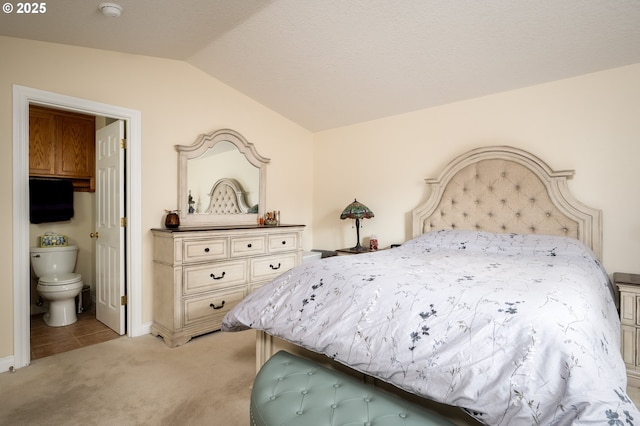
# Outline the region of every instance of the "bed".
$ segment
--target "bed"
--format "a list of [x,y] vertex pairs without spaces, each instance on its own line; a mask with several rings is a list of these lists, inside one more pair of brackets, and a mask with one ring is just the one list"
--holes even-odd
[[478,148],[453,159],[437,178],[426,180],[431,189],[428,200],[413,211],[413,238],[400,247],[375,253],[330,258],[296,267],[247,297],[224,318],[222,330],[233,331],[251,328],[258,330],[257,357],[258,367],[280,349],[293,350],[342,369],[363,374],[367,380],[445,413],[458,424],[632,424],[640,418],[640,414],[626,393],[626,373],[619,349],[619,323],[613,288],[601,264],[602,248],[601,212],[582,203],[572,196],[566,183],[574,171],[554,171],[535,155],[513,147],[498,146]]

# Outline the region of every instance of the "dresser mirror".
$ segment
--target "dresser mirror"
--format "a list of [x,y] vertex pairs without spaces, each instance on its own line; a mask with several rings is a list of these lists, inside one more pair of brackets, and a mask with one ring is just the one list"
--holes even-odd
[[258,154],[253,144],[249,142],[238,132],[227,129],[222,129],[199,136],[192,145],[175,145],[179,155],[178,192],[178,206],[181,225],[186,226],[251,225],[257,224],[259,217],[263,217],[266,197],[266,165],[270,160]]

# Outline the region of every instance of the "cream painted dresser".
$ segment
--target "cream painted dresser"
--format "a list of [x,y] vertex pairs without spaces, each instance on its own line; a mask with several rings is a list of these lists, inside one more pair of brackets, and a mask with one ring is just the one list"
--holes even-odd
[[153,321],[150,332],[155,336],[162,336],[166,344],[171,347],[182,345],[189,341],[192,337],[220,329],[223,316],[249,293],[277,276],[302,263],[302,240],[304,225],[281,225],[277,226],[226,226],[168,229],[152,229],[154,240]]

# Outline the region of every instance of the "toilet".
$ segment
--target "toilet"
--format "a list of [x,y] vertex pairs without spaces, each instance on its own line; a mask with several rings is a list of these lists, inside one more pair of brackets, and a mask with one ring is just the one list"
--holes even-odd
[[75,268],[78,250],[77,246],[64,246],[60,247],[47,247],[43,248],[35,247],[30,250],[31,263],[35,274],[38,279],[37,290],[41,297],[49,302],[49,307],[43,318],[46,324],[53,327],[59,327],[74,324],[77,320],[75,297],[79,295],[83,287],[82,275],[73,272]]

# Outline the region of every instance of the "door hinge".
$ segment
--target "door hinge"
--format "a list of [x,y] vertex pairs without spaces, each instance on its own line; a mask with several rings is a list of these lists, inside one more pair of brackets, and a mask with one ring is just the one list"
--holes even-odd
[[127,225],[127,219],[126,217],[122,217],[120,221],[121,228],[122,227],[126,227]]
[[127,297],[128,296],[125,295],[121,296],[121,304],[122,306],[126,306],[127,304]]
[[127,149],[127,140],[125,139],[121,139],[121,141],[120,145],[122,149]]

